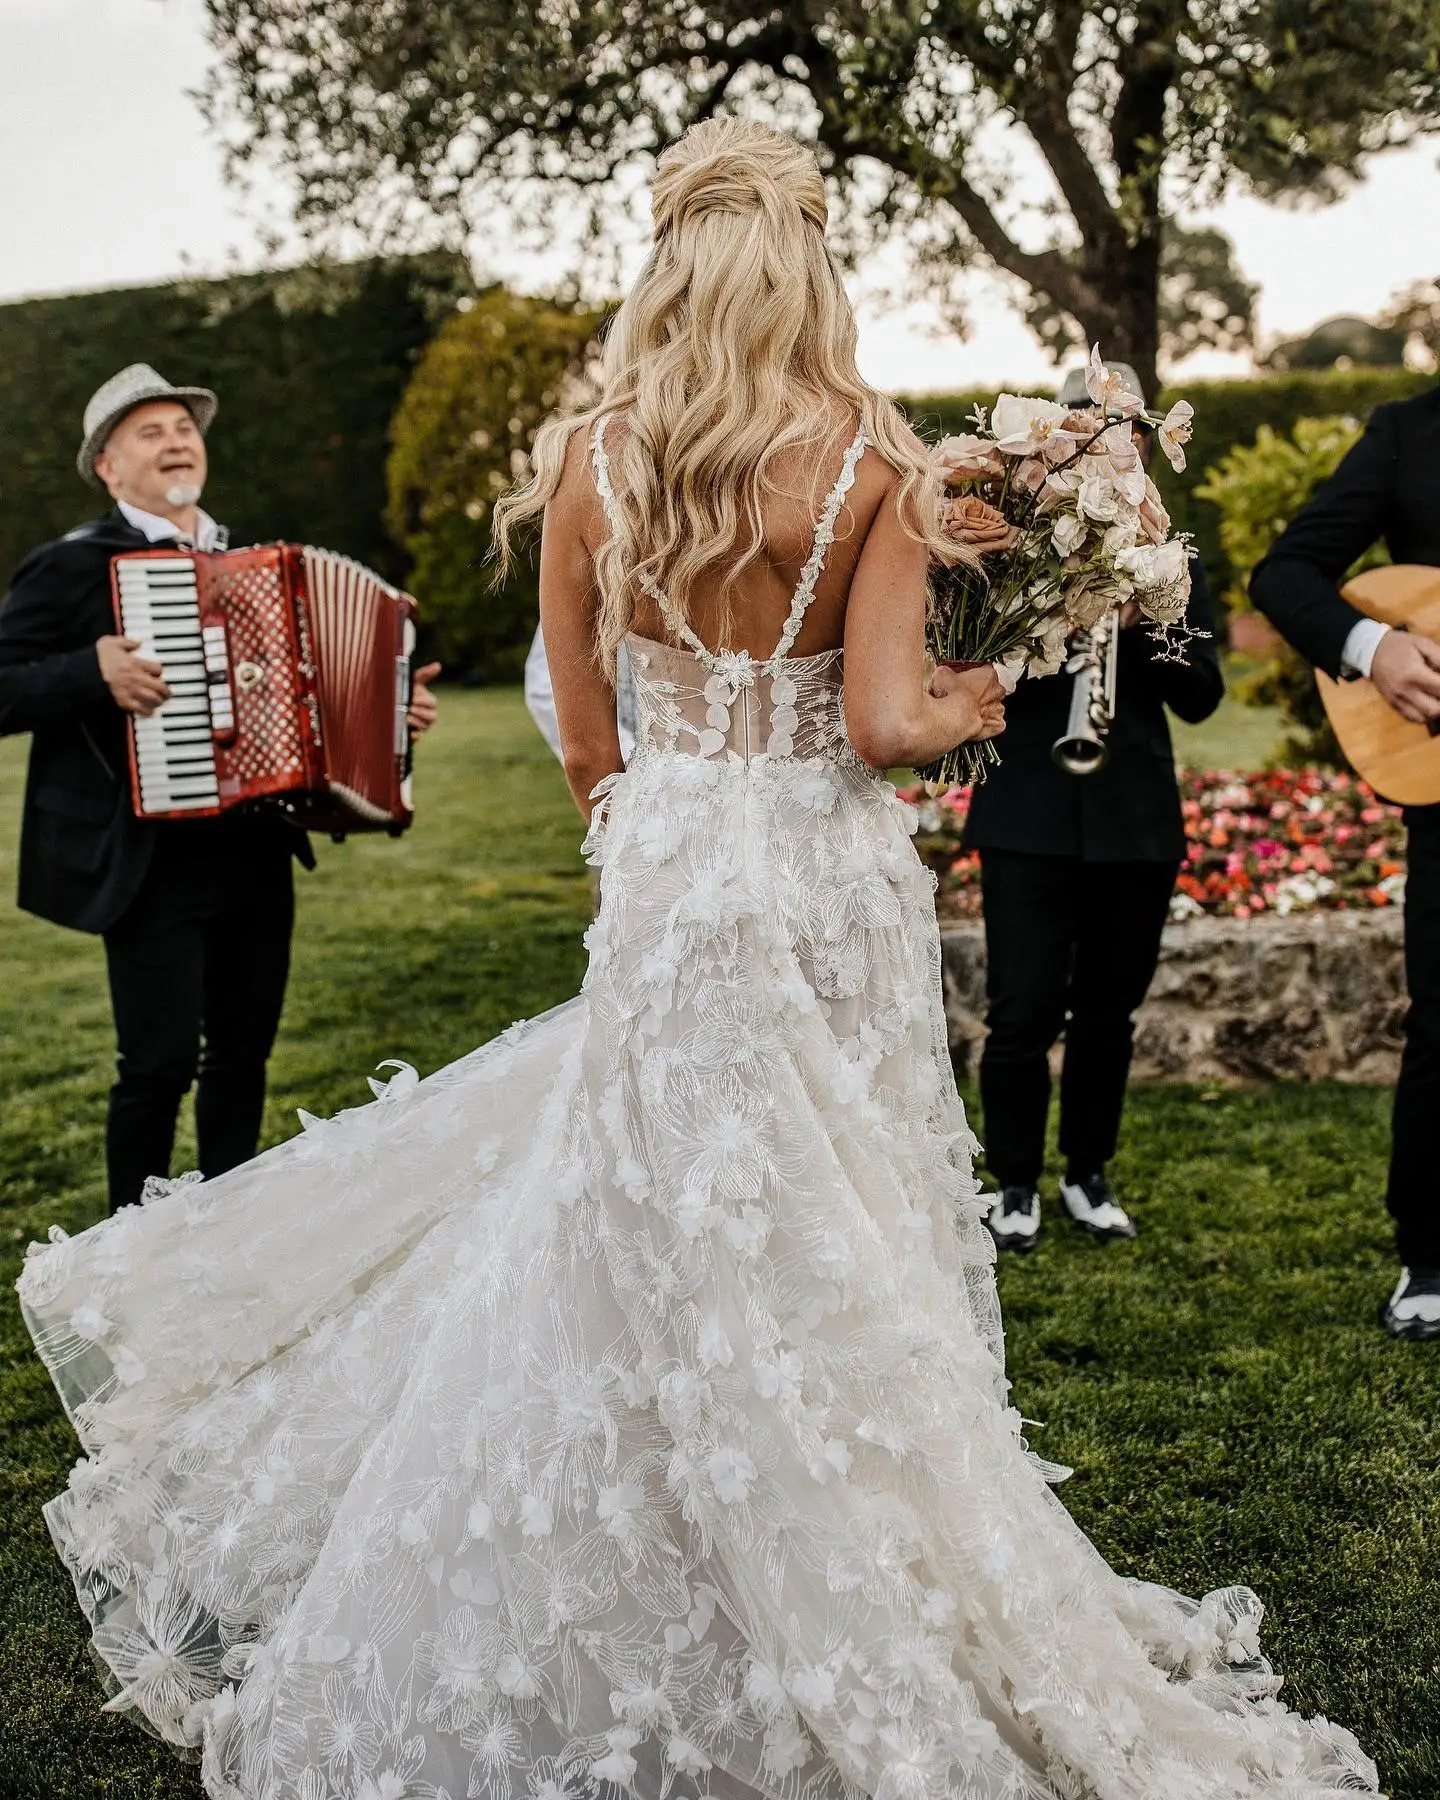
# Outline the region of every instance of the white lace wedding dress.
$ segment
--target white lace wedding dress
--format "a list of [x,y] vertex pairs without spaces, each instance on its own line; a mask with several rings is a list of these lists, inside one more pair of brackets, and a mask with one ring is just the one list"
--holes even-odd
[[[630,638],[644,743],[610,790],[587,842],[605,885],[582,995],[419,1083],[404,1067],[370,1106],[338,1115],[219,1180],[164,1185],[144,1206],[33,1251],[20,1284],[28,1320],[88,1454],[46,1516],[91,1624],[113,1699],[172,1744],[200,1749],[207,1792],[232,1800],[760,1800],[1215,1800],[1375,1791],[1375,1769],[1347,1731],[1286,1712],[1257,1646],[1259,1602],[1239,1587],[1196,1601],[1114,1574],[1054,1497],[1008,1403],[992,1257],[946,1047],[931,879],[912,851],[912,814],[846,744],[839,653],[789,656],[864,441],[856,438],[828,502],[780,644],[768,662]],[[597,481],[614,517],[602,431],[594,441]]]

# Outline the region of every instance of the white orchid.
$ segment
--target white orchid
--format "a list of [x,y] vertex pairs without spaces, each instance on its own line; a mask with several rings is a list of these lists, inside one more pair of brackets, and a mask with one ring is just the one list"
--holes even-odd
[[1008,454],[1029,456],[1047,452],[1066,454],[1073,448],[1073,440],[1064,428],[1071,411],[1067,407],[1032,396],[1019,396],[1006,393],[999,396],[992,417],[992,428],[998,448]]
[[1133,418],[1143,411],[1144,404],[1143,397],[1128,390],[1121,374],[1105,365],[1097,343],[1093,348],[1086,376],[1086,388],[1093,403],[1108,415],[1120,414],[1123,418]]
[[1175,472],[1183,472],[1186,466],[1186,458],[1183,446],[1190,441],[1193,431],[1194,408],[1187,402],[1182,400],[1172,406],[1157,429],[1157,436],[1162,450]]

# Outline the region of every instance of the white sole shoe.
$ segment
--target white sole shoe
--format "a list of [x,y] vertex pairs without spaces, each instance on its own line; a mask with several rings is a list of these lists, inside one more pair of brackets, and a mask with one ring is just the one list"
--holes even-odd
[[1132,1240],[1138,1235],[1136,1226],[1113,1196],[1096,1206],[1083,1185],[1070,1183],[1062,1179],[1060,1183],[1060,1196],[1065,1209],[1073,1221],[1102,1241]]
[[1032,1203],[1024,1210],[1018,1209],[1001,1212],[1005,1194],[1003,1190],[994,1196],[994,1204],[987,1218],[987,1225],[999,1249],[1021,1252],[1033,1250],[1038,1240],[1041,1228],[1041,1211],[1038,1193],[1033,1195]]

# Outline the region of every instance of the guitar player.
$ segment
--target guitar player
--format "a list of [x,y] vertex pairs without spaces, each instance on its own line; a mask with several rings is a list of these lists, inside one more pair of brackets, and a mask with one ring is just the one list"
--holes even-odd
[[[208,1178],[251,1158],[257,1148],[269,1055],[285,998],[293,920],[292,857],[310,862],[307,838],[275,815],[241,810],[194,820],[141,820],[131,810],[125,713],[149,716],[168,696],[159,664],[140,656],[137,641],[117,635],[111,605],[110,558],[151,544],[223,550],[223,533],[198,504],[207,474],[205,435],[218,404],[209,389],[173,386],[145,364],[135,364],[104,383],[86,406],[78,465],[82,479],[110,493],[112,510],[26,556],[0,609],[0,734],[32,734],[20,849],[19,905],[44,919],[103,937],[119,1056],[107,1114],[106,1155],[110,1209],[140,1201],[147,1177],[168,1175],[179,1106],[193,1082],[200,1169]],[[433,667],[418,671],[409,725],[417,733],[434,722]]]
[[[1284,532],[1251,577],[1253,603],[1306,659],[1335,679],[1368,680],[1397,713],[1414,724],[1440,719],[1440,644],[1416,633],[1396,631],[1359,613],[1337,590],[1354,561],[1381,539],[1395,563],[1440,565],[1440,386],[1411,399],[1376,408],[1361,439]],[[1407,807],[1408,865],[1405,905],[1405,965],[1410,1004],[1395,1104],[1387,1205],[1394,1222],[1401,1270],[1395,1289],[1381,1309],[1381,1322],[1394,1336],[1414,1340],[1440,1339],[1440,1159],[1434,1130],[1440,1111],[1440,805]]]

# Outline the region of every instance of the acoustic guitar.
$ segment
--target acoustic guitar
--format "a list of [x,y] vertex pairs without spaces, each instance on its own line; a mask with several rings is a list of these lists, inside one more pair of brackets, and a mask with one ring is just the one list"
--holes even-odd
[[[1423,805],[1440,802],[1440,720],[1426,727],[1405,721],[1380,695],[1370,680],[1336,681],[1317,670],[1317,684],[1334,733],[1351,765],[1376,792],[1393,803]],[[1365,571],[1343,586],[1344,597],[1363,614],[1395,627],[1406,627],[1440,642],[1440,568],[1421,565],[1389,565]]]

